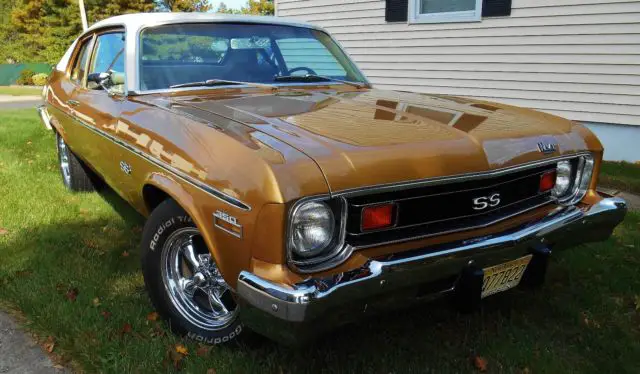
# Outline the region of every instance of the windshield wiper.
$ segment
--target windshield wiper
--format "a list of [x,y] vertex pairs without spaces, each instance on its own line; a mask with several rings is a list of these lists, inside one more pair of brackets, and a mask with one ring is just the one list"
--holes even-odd
[[238,81],[215,79],[209,79],[209,80],[184,83],[170,86],[170,88],[175,88],[198,87],[210,87],[228,85],[244,85],[257,87],[266,88],[276,89],[277,87],[273,85],[249,82]]
[[311,74],[304,75],[300,75],[278,76],[274,77],[274,81],[279,82],[316,82],[331,81],[341,83],[352,86],[358,88],[364,88],[365,86],[364,84],[356,82],[348,81],[330,77]]

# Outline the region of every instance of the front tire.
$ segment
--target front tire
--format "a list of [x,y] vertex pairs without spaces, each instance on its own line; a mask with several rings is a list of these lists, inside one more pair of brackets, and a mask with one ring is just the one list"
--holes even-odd
[[163,318],[167,320],[173,332],[207,344],[222,344],[235,339],[242,331],[243,327],[238,318],[238,306],[230,289],[221,275],[216,264],[198,230],[192,220],[174,200],[168,199],[162,203],[154,210],[146,224],[143,233],[141,260],[145,284],[153,305]]
[[63,138],[56,132],[56,141],[59,166],[64,185],[70,190],[76,192],[90,192],[95,190],[95,186],[90,176],[90,172],[67,146]]

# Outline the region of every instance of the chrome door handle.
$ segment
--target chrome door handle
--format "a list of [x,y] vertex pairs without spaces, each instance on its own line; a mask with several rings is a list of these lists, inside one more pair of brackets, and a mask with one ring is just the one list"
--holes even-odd
[[68,100],[67,103],[68,104],[72,106],[77,106],[81,103],[79,101],[75,100]]

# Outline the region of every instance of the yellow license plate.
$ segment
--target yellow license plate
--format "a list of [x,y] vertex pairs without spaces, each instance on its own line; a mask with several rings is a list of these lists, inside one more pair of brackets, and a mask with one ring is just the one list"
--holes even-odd
[[518,259],[484,269],[484,273],[482,293],[482,298],[516,287],[520,282],[523,275],[533,255],[529,255]]

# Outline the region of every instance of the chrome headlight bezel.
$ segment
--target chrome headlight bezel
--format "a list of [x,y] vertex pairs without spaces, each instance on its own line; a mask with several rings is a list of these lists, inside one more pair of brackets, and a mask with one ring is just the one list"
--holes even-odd
[[[559,203],[563,205],[572,205],[577,203],[583,199],[588,190],[592,180],[595,163],[594,155],[588,154],[584,154],[571,159],[559,161],[558,164],[563,163],[568,163],[571,165],[570,184],[565,193],[559,196],[553,195],[554,199]],[[558,177],[561,175],[558,172]]]
[[[304,273],[315,272],[325,270],[336,266],[346,260],[351,253],[351,248],[345,244],[347,204],[345,198],[338,198],[332,199],[327,196],[321,196],[301,199],[292,205],[289,210],[286,235],[286,245],[287,261],[289,265],[297,271]],[[301,255],[296,245],[294,238],[296,215],[300,213],[302,208],[308,204],[323,204],[331,209],[334,220],[334,225],[333,236],[329,243],[325,246],[318,253],[311,256],[305,256]]]

